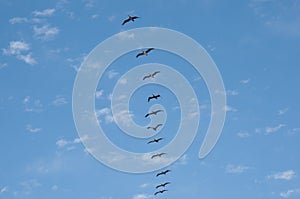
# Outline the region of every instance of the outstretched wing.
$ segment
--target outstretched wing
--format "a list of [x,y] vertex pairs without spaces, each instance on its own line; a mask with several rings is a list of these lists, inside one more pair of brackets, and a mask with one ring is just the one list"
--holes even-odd
[[144,80],[151,77],[151,75],[146,75],[148,76],[144,76],[143,79]]
[[154,49],[155,48],[149,48],[144,52],[148,53]]
[[159,73],[160,73],[160,71],[156,71],[151,75],[154,76]]
[[157,128],[163,125],[161,124],[157,124],[155,128]]
[[145,54],[141,52],[142,53],[138,53],[136,56],[137,59],[140,55],[141,56]]
[[147,117],[151,114],[148,113],[144,116]]
[[141,17],[135,16],[133,16],[132,19],[134,20],[139,18]]
[[147,144],[153,143],[154,141],[155,140],[150,140],[152,141],[147,142]]
[[122,24],[123,25],[124,25],[131,20],[129,19],[131,18],[128,18],[124,20]]

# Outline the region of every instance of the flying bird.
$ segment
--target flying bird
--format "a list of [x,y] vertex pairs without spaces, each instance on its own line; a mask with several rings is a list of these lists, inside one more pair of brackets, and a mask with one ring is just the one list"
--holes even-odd
[[154,137],[154,139],[148,142],[147,144],[154,143],[154,142],[158,143],[159,141],[163,139],[164,138],[160,138],[156,139]]
[[165,153],[157,153],[159,154],[155,154],[151,156],[151,159],[158,157],[162,157],[160,156],[167,154]]
[[156,95],[152,94],[153,95],[148,97],[148,101],[149,103],[151,99],[156,99],[162,96],[158,95],[160,94]]
[[165,182],[165,183],[157,185],[156,188],[156,189],[160,187],[164,187],[169,184],[171,183],[169,182]]
[[140,57],[138,56],[146,55],[147,56],[149,52],[153,50],[155,48],[149,48],[146,50],[144,50],[136,55],[136,58]]
[[155,115],[160,112],[163,112],[163,110],[155,110],[157,111],[153,111],[151,112],[146,114],[145,117],[147,117],[151,115]]
[[153,73],[143,77],[143,81],[144,80],[148,78],[154,78],[156,74],[157,75],[159,72],[160,74],[160,71],[156,71]]
[[164,193],[165,191],[169,191],[165,189],[163,190],[161,190],[154,193],[154,195],[156,195],[160,193]]
[[123,21],[122,25],[124,25],[129,22],[132,21],[134,22],[134,20],[139,18],[141,17],[136,16],[132,16],[128,15],[128,18]]
[[159,173],[156,174],[156,178],[157,177],[161,175],[165,175],[172,170],[166,170],[164,171],[163,171]]
[[156,131],[158,127],[162,126],[162,124],[158,124],[154,127],[148,126],[147,129],[154,129],[152,130]]

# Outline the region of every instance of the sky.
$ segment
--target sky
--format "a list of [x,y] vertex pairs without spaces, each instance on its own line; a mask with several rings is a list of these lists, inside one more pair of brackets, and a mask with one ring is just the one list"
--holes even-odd
[[[35,1],[0,0],[0,131],[0,199],[29,198],[119,199],[182,198],[196,199],[201,198],[211,199],[228,198],[235,199],[300,198],[300,158],[299,154],[300,142],[299,104],[300,96],[296,86],[300,84],[300,63],[299,59],[300,45],[300,0],[254,0],[236,1],[205,0],[143,1],[69,0]],[[201,115],[199,128],[196,136],[191,145],[178,160],[165,168],[150,172],[136,174],[117,171],[99,162],[82,143],[84,138],[79,136],[73,116],[72,99],[74,84],[81,65],[95,47],[108,38],[123,31],[142,27],[154,27],[167,28],[183,33],[198,42],[207,52],[216,64],[224,82],[227,103],[225,107],[226,119],[220,138],[212,151],[203,159],[198,159],[198,153],[209,125],[211,114],[211,99],[205,82],[189,63],[176,55],[155,48],[148,56],[134,58],[143,49],[138,49],[120,57],[107,68],[97,87],[94,100],[97,119],[109,139],[117,146],[125,150],[138,153],[150,152],[171,142],[176,135],[180,120],[180,104],[175,94],[165,87],[154,84],[148,84],[135,91],[129,102],[130,118],[140,125],[147,125],[150,119],[144,117],[151,105],[161,104],[169,114],[159,133],[147,139],[133,138],[123,133],[113,120],[118,116],[126,123],[128,119],[121,114],[112,115],[111,102],[113,90],[116,83],[127,84],[122,77],[125,73],[138,65],[150,63],[159,63],[167,65],[180,72],[190,83],[196,94]],[[161,194],[154,195],[157,185],[168,181],[172,183],[166,186],[167,191]],[[128,15],[136,15],[140,18],[123,26],[121,24]],[[161,94],[161,98],[147,102],[147,98],[153,94]],[[157,173],[169,168],[172,171],[164,176],[155,177]],[[164,137],[160,143],[146,144],[150,139]],[[111,161],[122,163],[122,159],[111,157]],[[152,132],[146,128],[142,135]],[[149,73],[155,72],[149,66]],[[157,77],[164,77],[161,72]]]

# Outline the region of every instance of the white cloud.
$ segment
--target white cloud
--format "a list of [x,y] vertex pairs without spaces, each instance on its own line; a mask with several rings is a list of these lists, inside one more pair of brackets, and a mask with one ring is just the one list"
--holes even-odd
[[123,78],[119,80],[119,83],[123,85],[127,84],[127,79]]
[[23,61],[28,64],[33,65],[37,63],[37,61],[33,58],[31,53],[23,54],[21,53],[24,53],[30,50],[30,48],[29,44],[23,41],[12,41],[9,43],[9,47],[6,49],[2,49],[3,54],[6,55],[16,56],[17,58],[18,59]]
[[290,189],[284,192],[281,192],[280,195],[281,197],[286,198],[290,197],[291,195],[296,193],[300,193],[300,188],[296,188],[298,189]]
[[286,108],[278,110],[278,115],[280,116],[285,114],[288,110],[288,108]]
[[182,165],[186,165],[188,162],[188,158],[187,154],[184,154],[183,157],[182,155],[178,161],[179,164]]
[[235,108],[228,105],[225,105],[224,110],[227,112],[237,112],[237,108],[236,110]]
[[250,81],[250,79],[243,79],[245,80],[240,80],[240,83],[243,84],[248,84]]
[[111,79],[118,75],[119,75],[119,73],[114,71],[115,70],[111,70],[109,71],[108,72],[108,78]]
[[227,90],[226,92],[227,96],[235,96],[239,94],[238,91],[234,90]]
[[36,38],[44,40],[48,40],[52,39],[58,34],[60,30],[56,27],[52,27],[48,25],[44,25],[40,27],[34,26],[33,28],[34,34],[36,37]]
[[27,22],[30,21],[26,18],[22,17],[15,17],[13,18],[12,18],[8,21],[12,24]]
[[56,9],[46,9],[42,11],[35,11],[31,12],[33,13],[33,15],[41,17],[50,16],[52,16],[54,14],[55,10]]
[[95,4],[94,0],[84,0],[85,4],[85,7],[88,8],[92,8],[96,5],[93,4]]
[[149,186],[149,183],[144,183],[139,186],[141,188],[145,188]]
[[135,34],[134,33],[126,32],[122,32],[117,35],[120,40],[130,39],[134,39],[135,38]]
[[96,91],[95,95],[96,99],[98,99],[102,98],[104,91],[102,88],[101,90],[97,91]]
[[27,126],[26,124],[26,130],[32,133],[37,133],[41,131],[43,129],[41,128],[36,128],[32,127],[29,123]]
[[0,189],[0,194],[4,193],[8,191],[8,186],[4,186],[4,187]]
[[76,138],[72,140],[67,140],[62,138],[56,141],[56,144],[59,148],[68,147],[67,150],[71,150],[75,149],[75,144],[79,144],[80,143],[84,140],[88,139],[87,135],[86,137]]
[[226,172],[228,173],[237,174],[245,172],[245,171],[250,169],[250,167],[241,165],[236,165],[228,164],[226,167]]
[[237,135],[237,136],[241,138],[245,138],[250,137],[250,134],[249,133],[245,131],[240,131],[242,132],[238,132]]
[[279,172],[268,176],[269,179],[282,180],[289,180],[293,179],[296,175],[295,171],[291,170],[286,170],[288,171]]
[[138,194],[134,195],[132,199],[147,199],[151,197],[152,197],[152,196],[145,194]]
[[57,185],[53,185],[51,188],[51,190],[56,191],[58,190],[58,186]]
[[280,124],[274,127],[266,127],[265,129],[265,133],[268,134],[273,133],[278,131],[282,128],[286,126],[285,124]]
[[52,104],[56,106],[58,106],[63,105],[68,103],[68,102],[64,97],[56,96],[56,98],[57,99],[53,100]]
[[18,55],[17,57],[18,59],[23,61],[28,64],[31,65],[37,64],[37,61],[33,58],[31,53],[24,55]]
[[41,112],[42,110],[43,105],[42,104],[40,100],[39,99],[33,100],[32,100],[30,96],[27,96],[23,99],[22,103],[24,104],[25,108],[25,112]]
[[9,48],[7,49],[2,49],[3,54],[6,55],[18,55],[22,52],[30,50],[29,44],[23,41],[11,41],[9,44]]
[[8,66],[8,64],[6,63],[0,63],[0,69],[1,69]]

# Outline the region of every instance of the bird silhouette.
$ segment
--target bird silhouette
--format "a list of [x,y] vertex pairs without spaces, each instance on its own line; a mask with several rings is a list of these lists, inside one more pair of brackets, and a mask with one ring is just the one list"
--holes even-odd
[[158,124],[154,127],[148,126],[147,129],[154,129],[152,130],[156,131],[158,127],[162,126],[162,124]]
[[141,17],[136,16],[132,16],[128,15],[128,18],[123,21],[122,25],[124,25],[129,22],[132,21],[134,22],[134,20],[139,18]]
[[169,191],[165,189],[158,191],[153,194],[156,195],[160,193],[164,193],[165,191]]
[[163,139],[164,138],[160,138],[156,139],[154,137],[154,139],[148,142],[147,144],[154,143],[154,142],[158,143],[159,141]]
[[144,50],[136,55],[136,58],[141,57],[139,56],[146,55],[147,56],[149,52],[153,50],[155,48],[149,48],[146,50]]
[[151,99],[156,99],[162,96],[158,95],[160,94],[156,95],[152,94],[153,95],[148,97],[148,101],[149,103]]
[[163,171],[159,173],[156,174],[156,178],[157,177],[161,175],[165,175],[172,170],[166,170],[164,171]]
[[165,153],[157,153],[159,154],[155,154],[151,156],[151,159],[158,157],[162,157],[160,156],[167,154]]
[[157,75],[159,72],[160,74],[160,71],[156,71],[153,73],[143,77],[143,81],[144,80],[148,78],[154,78],[156,74]]
[[160,187],[164,187],[169,184],[171,183],[169,182],[165,182],[165,183],[157,185],[156,188],[156,189]]
[[145,117],[147,117],[151,115],[155,115],[160,112],[163,112],[163,110],[155,110],[157,111],[153,111],[151,112],[146,114]]

